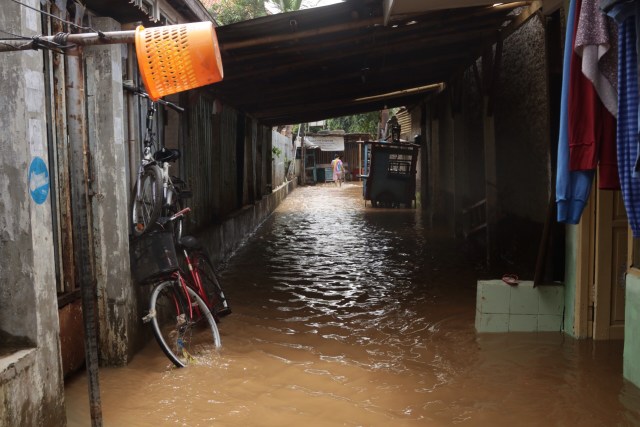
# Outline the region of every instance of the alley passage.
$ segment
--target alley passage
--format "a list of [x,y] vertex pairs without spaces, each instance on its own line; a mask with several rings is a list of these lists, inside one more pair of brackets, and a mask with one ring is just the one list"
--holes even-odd
[[[325,185],[297,188],[225,267],[222,278],[235,312],[220,323],[224,349],[202,364],[179,370],[172,368],[153,340],[126,368],[101,370],[102,407],[106,426],[271,426],[275,427],[356,426],[640,426],[640,391],[622,379],[622,343],[597,344],[573,340],[558,333],[477,335],[474,331],[475,285],[477,275],[457,247],[444,236],[430,230],[417,210],[365,208],[359,185],[349,183],[341,188]],[[66,393],[69,426],[89,425],[86,377],[81,375],[68,382]]]

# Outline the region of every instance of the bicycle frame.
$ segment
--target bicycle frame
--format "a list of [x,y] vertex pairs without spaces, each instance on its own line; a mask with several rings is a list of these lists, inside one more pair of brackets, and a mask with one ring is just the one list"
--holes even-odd
[[[143,140],[140,163],[138,168],[134,192],[133,221],[136,235],[143,234],[154,220],[168,208],[174,207],[178,198],[178,190],[174,185],[169,172],[170,162],[178,158],[179,152],[175,153],[171,149],[167,157],[158,154],[165,149],[158,147],[154,130],[154,119],[157,112],[157,103],[168,106],[180,112],[184,112],[183,108],[164,100],[152,101],[146,93],[138,89],[125,85],[125,89],[147,99],[146,133]],[[146,183],[152,183],[154,197],[150,204],[147,200],[145,194]],[[138,213],[145,209],[140,207],[146,204],[153,207],[148,211],[152,213],[146,218]],[[140,216],[144,219],[138,220]]]
[[[186,299],[187,305],[189,308],[189,317],[192,318],[194,317],[193,304],[187,288],[188,285],[185,280],[182,276],[178,270],[171,275],[180,285],[183,294]],[[180,312],[179,302],[174,298],[174,302],[176,306],[176,312]],[[197,314],[200,315],[200,313]]]
[[183,248],[182,250],[184,255],[185,262],[187,263],[188,269],[193,280],[194,289],[200,296],[208,307],[211,307],[211,301],[209,301],[201,281],[200,276],[197,270],[193,268],[193,265],[191,259],[187,250]]

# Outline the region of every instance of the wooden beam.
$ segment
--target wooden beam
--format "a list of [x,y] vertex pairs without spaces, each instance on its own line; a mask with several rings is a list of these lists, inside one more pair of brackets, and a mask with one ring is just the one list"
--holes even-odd
[[378,24],[382,24],[382,17],[374,17],[347,23],[342,23],[325,27],[315,28],[303,31],[284,34],[280,34],[271,36],[265,36],[239,41],[221,43],[221,50],[226,51],[240,49],[250,47],[260,46],[287,41],[295,40],[342,32],[357,29],[369,27]]
[[[428,84],[441,82],[444,77],[440,68],[452,63],[465,59],[464,53],[452,53],[448,56],[435,56],[425,55],[421,61],[414,61],[410,69],[404,62],[394,62],[382,68],[371,71],[368,75],[365,84],[361,82],[362,71],[358,69],[345,73],[338,70],[328,70],[321,75],[302,74],[299,80],[291,82],[284,87],[269,81],[245,81],[244,85],[239,82],[221,82],[211,87],[218,94],[227,94],[234,99],[234,104],[239,106],[259,100],[271,104],[276,103],[280,100],[292,100],[299,104],[300,94],[304,94],[305,98],[322,97],[347,97],[351,98],[369,96]],[[327,91],[327,86],[331,86],[331,92]]]
[[[464,26],[463,34],[477,25],[485,25],[497,28],[506,20],[510,20],[509,15],[497,14],[491,8],[483,9],[483,13],[463,14],[456,15],[452,18],[432,14],[412,17],[418,23],[414,25],[406,25],[395,28],[376,26],[371,27],[371,31],[363,34],[359,32],[353,36],[345,37],[338,40],[331,40],[324,42],[318,40],[313,43],[314,51],[326,48],[334,53],[337,47],[344,44],[355,43],[370,39],[380,40],[384,38],[386,43],[393,42],[398,39],[404,40],[415,34],[423,38],[425,33],[432,34],[438,34],[444,30],[448,34],[461,32],[459,27]],[[231,55],[227,58],[223,56],[224,62],[252,62],[257,59],[265,57],[273,61],[273,55],[284,56],[307,49],[299,44],[292,46],[278,46],[275,53],[273,49],[263,49],[254,52],[243,54],[239,56]],[[296,40],[295,33],[289,34],[290,41]],[[221,40],[224,49],[229,44]],[[218,35],[221,39],[220,34],[224,28],[220,28]]]
[[[251,68],[240,70],[237,63],[225,64],[225,82],[240,81],[243,87],[247,80],[255,77],[272,78],[278,75],[317,69],[328,64],[338,64],[340,60],[358,58],[362,63],[366,63],[375,69],[375,64],[381,63],[385,60],[391,62],[395,60],[389,56],[413,55],[413,60],[417,55],[432,56],[435,49],[454,52],[451,56],[462,57],[461,53],[469,46],[468,40],[477,40],[496,26],[492,23],[481,25],[464,33],[453,30],[440,34],[426,37],[422,34],[418,34],[410,40],[404,39],[389,43],[386,41],[365,46],[358,50],[355,56],[353,49],[346,49],[328,52],[310,52],[300,60],[287,60],[277,61],[276,57],[263,65],[259,61],[248,64]],[[269,73],[263,71],[268,67]]]

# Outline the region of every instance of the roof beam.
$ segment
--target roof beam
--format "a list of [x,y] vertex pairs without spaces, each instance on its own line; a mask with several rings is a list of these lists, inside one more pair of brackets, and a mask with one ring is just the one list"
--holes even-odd
[[[495,23],[488,24],[481,22],[468,31],[462,34],[453,30],[425,37],[422,33],[413,37],[400,39],[390,42],[369,44],[358,50],[357,57],[365,59],[369,63],[376,63],[376,57],[387,57],[391,51],[394,56],[412,51],[416,52],[416,49],[440,46],[444,44],[452,44],[469,39],[476,40],[487,32],[487,30],[495,27]],[[324,62],[328,64],[335,63],[339,60],[354,57],[353,51],[346,49],[339,50],[313,57],[308,57],[292,62],[285,62],[269,69],[269,74],[265,75],[264,71],[259,62],[253,64],[252,69],[236,70],[236,64],[226,67],[225,81],[231,81],[238,80],[244,83],[249,79],[257,77],[270,78],[280,74],[285,74],[291,71],[299,72],[306,67],[312,68]]]
[[373,18],[362,19],[354,22],[344,23],[297,32],[276,35],[225,43],[221,45],[222,50],[226,51],[258,46],[296,39],[308,38],[323,35],[342,32],[355,29],[368,27],[382,23],[382,17],[375,17]]

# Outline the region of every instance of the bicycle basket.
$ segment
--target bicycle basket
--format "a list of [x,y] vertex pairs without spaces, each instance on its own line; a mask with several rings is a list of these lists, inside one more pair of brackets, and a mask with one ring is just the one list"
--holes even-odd
[[151,282],[159,277],[177,270],[178,264],[172,232],[158,231],[150,233],[146,233],[132,241],[130,250],[131,262],[131,269],[136,282],[143,284]]

